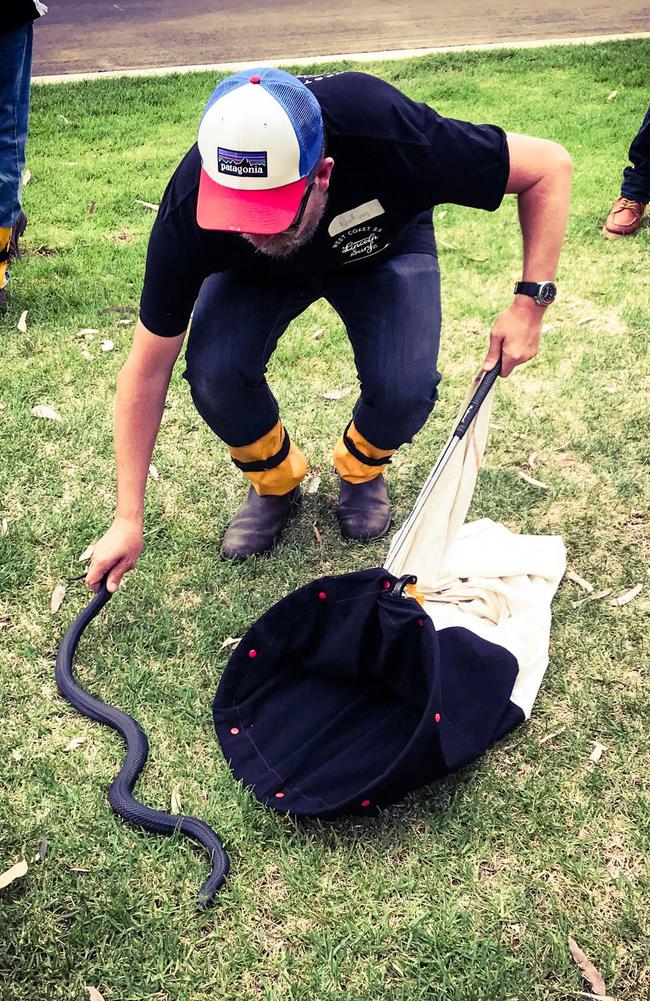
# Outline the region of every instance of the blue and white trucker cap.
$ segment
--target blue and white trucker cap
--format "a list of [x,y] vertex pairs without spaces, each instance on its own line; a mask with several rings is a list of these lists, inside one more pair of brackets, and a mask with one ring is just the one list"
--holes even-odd
[[323,123],[320,105],[310,90],[295,77],[279,69],[259,68],[239,72],[227,78],[218,85],[207,104],[198,131],[198,146],[202,162],[197,207],[197,221],[201,228],[259,234],[277,234],[290,226],[297,213],[308,182],[308,176],[319,161],[324,145]]

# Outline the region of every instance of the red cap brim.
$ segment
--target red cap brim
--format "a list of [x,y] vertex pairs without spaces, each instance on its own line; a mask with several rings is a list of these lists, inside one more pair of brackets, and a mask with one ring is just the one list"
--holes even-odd
[[307,185],[306,178],[281,187],[264,190],[246,190],[229,188],[217,183],[201,168],[197,207],[197,222],[201,228],[209,230],[222,230],[264,235],[281,233],[289,227],[294,220]]

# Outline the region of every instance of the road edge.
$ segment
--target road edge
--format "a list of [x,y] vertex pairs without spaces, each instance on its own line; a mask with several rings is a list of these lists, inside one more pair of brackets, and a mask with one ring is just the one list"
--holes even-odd
[[437,54],[515,49],[543,48],[553,46],[586,45],[608,42],[650,38],[650,31],[607,35],[577,36],[528,40],[513,40],[501,42],[443,46],[415,49],[404,49],[318,55],[303,57],[278,57],[273,59],[159,67],[120,69],[79,73],[36,75],[32,77],[32,83],[38,85],[81,82],[87,80],[112,79],[126,77],[152,77],[203,72],[233,72],[253,66],[281,67],[286,66],[302,67],[335,62],[372,62],[391,61]]

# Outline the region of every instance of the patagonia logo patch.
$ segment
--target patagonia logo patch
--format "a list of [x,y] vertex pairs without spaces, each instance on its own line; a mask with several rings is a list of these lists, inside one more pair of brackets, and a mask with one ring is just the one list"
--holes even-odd
[[243,152],[217,147],[217,168],[219,172],[237,176],[268,177],[267,151]]

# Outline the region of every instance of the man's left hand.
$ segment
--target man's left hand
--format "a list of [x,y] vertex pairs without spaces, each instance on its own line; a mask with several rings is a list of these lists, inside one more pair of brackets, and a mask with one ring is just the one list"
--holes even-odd
[[526,362],[535,356],[538,351],[542,324],[545,310],[532,301],[520,304],[516,300],[512,305],[497,316],[491,332],[489,349],[483,364],[483,370],[490,371],[501,356],[502,362],[501,377],[508,377],[515,367]]

